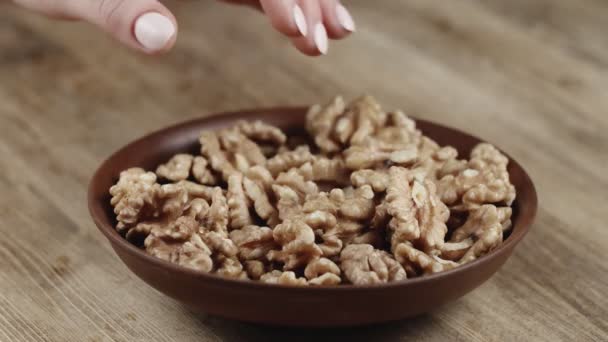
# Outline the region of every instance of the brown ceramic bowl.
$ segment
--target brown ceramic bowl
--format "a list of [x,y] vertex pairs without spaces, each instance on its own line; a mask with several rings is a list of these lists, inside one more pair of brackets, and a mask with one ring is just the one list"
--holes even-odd
[[[340,326],[366,324],[402,319],[430,311],[469,292],[484,282],[502,266],[529,229],[537,210],[537,196],[530,178],[518,163],[512,159],[509,168],[510,177],[517,190],[517,198],[514,204],[513,231],[498,249],[478,260],[446,272],[386,284],[370,286],[292,287],[229,279],[189,269],[152,257],[128,242],[114,230],[115,219],[110,204],[109,188],[116,182],[120,171],[136,166],[151,170],[176,153],[198,151],[198,137],[201,130],[212,130],[231,125],[237,119],[260,119],[294,133],[303,131],[305,108],[276,108],[222,114],[194,120],[173,126],[148,135],[122,148],[102,164],[95,174],[90,184],[88,202],[91,215],[99,230],[105,235],[120,258],[136,275],[161,292],[193,308],[218,316],[245,321],[281,325],[304,326]],[[419,129],[442,145],[450,144],[456,147],[462,155],[467,155],[480,140],[462,132],[423,120],[417,120]]]

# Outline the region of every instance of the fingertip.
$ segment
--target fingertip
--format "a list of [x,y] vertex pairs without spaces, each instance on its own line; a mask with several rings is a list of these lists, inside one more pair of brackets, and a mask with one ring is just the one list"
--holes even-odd
[[149,54],[163,53],[171,49],[175,43],[177,34],[177,24],[174,17],[172,15],[162,14],[158,12],[152,11],[141,14],[141,15],[135,19],[133,27],[133,35],[143,51]]
[[293,10],[293,18],[297,28],[300,35],[305,37],[308,33],[308,27],[306,17],[305,17],[301,7],[299,5],[295,4],[294,3]]
[[332,39],[341,39],[356,31],[356,27],[353,18],[347,9],[337,0],[321,0],[321,4],[323,21],[327,30],[328,36]]
[[291,37],[306,36],[308,29],[305,17],[301,7],[292,0],[276,1],[278,0],[260,0],[260,3],[264,12],[270,20],[272,26],[278,31],[287,36]]
[[341,27],[350,33],[355,32],[356,30],[356,26],[353,18],[348,10],[339,2],[338,2],[335,8],[336,12],[336,16],[337,20]]
[[314,43],[310,40],[304,37],[297,37],[299,38],[294,38],[292,39],[292,43],[296,48],[298,50],[302,53],[308,56],[315,57],[317,57],[323,55]]

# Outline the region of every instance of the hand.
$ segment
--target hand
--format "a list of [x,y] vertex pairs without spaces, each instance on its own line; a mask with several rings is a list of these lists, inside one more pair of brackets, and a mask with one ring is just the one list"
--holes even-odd
[[[149,54],[155,54],[168,51],[174,45],[177,34],[177,22],[171,12],[157,0],[12,0],[19,5],[55,18],[81,20],[93,23],[109,33],[125,45]],[[223,0],[226,2],[244,5],[250,5],[264,12],[276,29],[290,38],[297,49],[308,55],[314,56],[327,53],[329,39],[341,39],[356,29],[352,18],[344,6],[337,0]]]

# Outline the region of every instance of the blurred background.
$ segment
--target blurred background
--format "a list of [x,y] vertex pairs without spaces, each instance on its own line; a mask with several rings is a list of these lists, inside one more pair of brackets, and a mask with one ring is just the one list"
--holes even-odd
[[319,103],[341,93],[348,99],[363,93],[374,95],[388,109],[400,108],[409,114],[459,128],[495,143],[523,164],[538,186],[541,204],[537,223],[508,264],[488,283],[465,298],[437,312],[403,323],[351,331],[301,332],[308,338],[346,335],[356,338],[483,340],[535,337],[534,340],[600,340],[606,337],[607,269],[596,256],[606,255],[608,235],[605,225],[608,188],[608,113],[608,2],[600,0],[462,0],[344,1],[357,23],[357,32],[345,40],[331,43],[328,56],[313,58],[302,55],[258,13],[248,8],[204,0],[196,1],[166,1],[180,23],[177,45],[167,56],[147,57],[123,47],[94,27],[82,23],[53,21],[17,8],[5,1],[0,4],[0,233],[0,340],[172,340],[239,340],[294,336],[292,331],[263,328],[196,315],[143,284],[116,259],[88,216],[85,201],[86,186],[94,170],[109,154],[141,135],[190,118],[236,109]]

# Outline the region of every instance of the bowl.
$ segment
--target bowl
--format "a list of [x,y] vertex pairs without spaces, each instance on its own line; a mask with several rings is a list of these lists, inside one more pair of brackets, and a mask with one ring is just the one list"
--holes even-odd
[[[228,279],[179,266],[151,256],[127,241],[114,229],[115,217],[110,202],[109,188],[116,182],[121,171],[135,166],[151,170],[177,153],[198,151],[198,134],[203,130],[215,130],[229,126],[239,119],[259,119],[282,128],[290,134],[303,131],[306,107],[290,107],[222,113],[186,122],[152,133],[125,146],[106,160],[95,173],[89,186],[88,201],[90,213],[96,225],[109,241],[115,252],[131,271],[154,288],[192,308],[213,315],[236,320],[286,326],[348,326],[400,320],[427,312],[464,295],[488,280],[507,260],[529,229],[537,209],[537,197],[533,183],[522,167],[511,158],[508,169],[511,180],[517,191],[517,198],[513,205],[512,231],[501,246],[492,252],[472,262],[448,271],[386,284],[366,286],[343,285],[323,287],[293,287],[250,281]],[[441,145],[449,144],[457,148],[461,155],[468,155],[471,149],[482,140],[463,132],[424,120],[416,120],[419,128]]]

